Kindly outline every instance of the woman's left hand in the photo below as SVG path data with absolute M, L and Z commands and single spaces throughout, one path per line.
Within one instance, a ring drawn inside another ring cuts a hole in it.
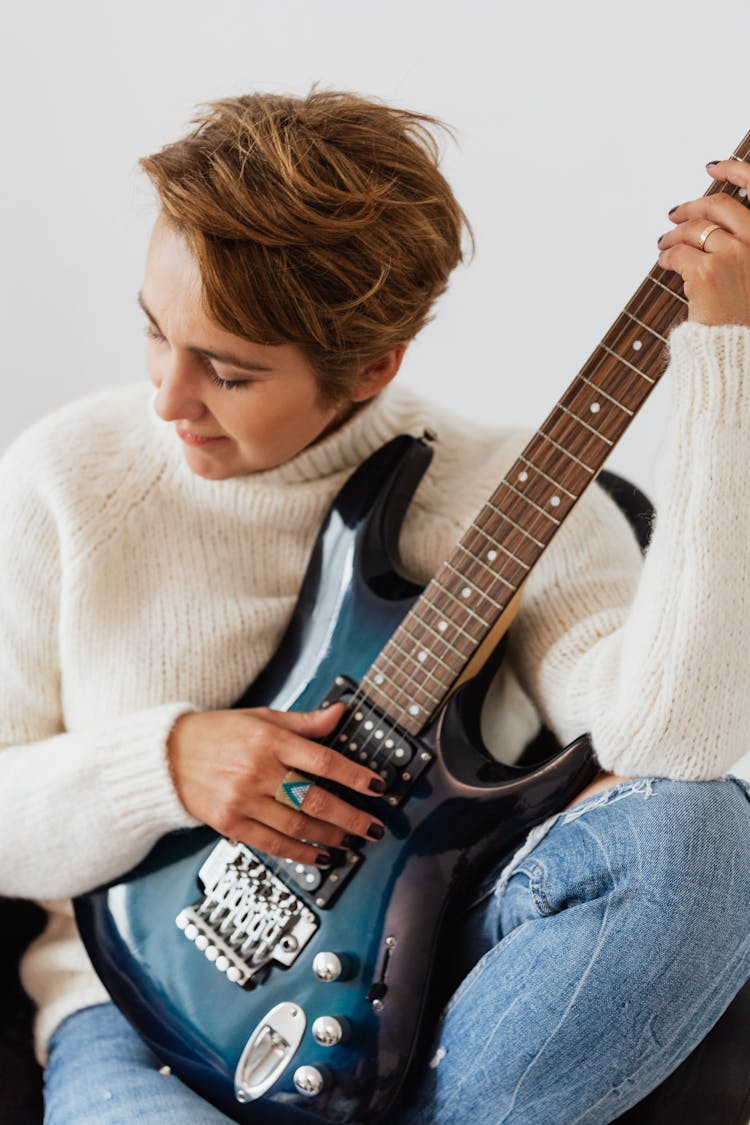
M 685 295 L 689 303 L 689 318 L 707 325 L 734 324 L 750 325 L 750 210 L 741 202 L 724 193 L 716 193 L 679 206 L 670 211 L 669 219 L 677 226 L 658 240 L 660 252 L 658 264 L 665 269 L 679 273 L 683 277 Z M 750 164 L 732 159 L 711 163 L 706 170 L 715 180 L 732 184 L 750 191 Z M 715 229 L 704 233 L 715 224 Z

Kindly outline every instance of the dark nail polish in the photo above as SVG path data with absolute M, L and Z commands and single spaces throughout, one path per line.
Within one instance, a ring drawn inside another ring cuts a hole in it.
M 378 794 L 382 794 L 385 792 L 386 786 L 385 782 L 381 779 L 377 778 L 373 778 L 369 784 L 369 790 L 374 793 Z
M 330 855 L 325 853 L 321 853 L 316 856 L 315 861 L 315 866 L 322 867 L 326 867 L 331 865 L 332 859 Z
M 712 167 L 718 164 L 720 160 L 712 160 L 707 163 L 706 167 Z
M 670 209 L 668 213 L 670 216 L 682 205 L 676 205 Z
M 341 847 L 348 849 L 360 847 L 365 843 L 365 838 L 355 835 L 347 834 L 342 838 Z
M 367 835 L 370 839 L 379 840 L 383 838 L 384 834 L 384 828 L 380 823 L 372 822 L 367 831 Z

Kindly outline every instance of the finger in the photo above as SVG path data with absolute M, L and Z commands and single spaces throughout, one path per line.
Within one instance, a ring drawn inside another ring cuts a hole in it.
M 250 709 L 247 713 L 271 723 L 280 728 L 310 739 L 320 738 L 332 732 L 345 713 L 345 706 L 341 703 L 335 703 L 328 707 L 308 712 L 294 711 L 282 711 L 269 708 Z
M 351 846 L 352 840 L 346 838 L 355 835 L 338 826 L 300 811 L 293 811 L 271 798 L 260 798 L 248 805 L 247 815 L 249 819 L 263 823 L 290 838 L 316 845 L 322 848 L 339 848 Z M 372 823 L 372 817 L 367 817 L 367 824 Z
M 239 841 L 264 853 L 307 865 L 326 866 L 331 863 L 331 856 L 324 850 L 312 844 L 306 844 L 279 831 L 262 822 L 251 819 L 241 819 L 235 826 L 230 837 Z
M 289 769 L 294 769 L 315 777 L 322 777 L 360 793 L 382 795 L 386 787 L 382 778 L 375 772 L 353 761 L 327 746 L 279 726 L 274 748 L 278 761 Z
M 706 170 L 713 179 L 723 182 L 730 183 L 741 188 L 750 188 L 750 164 L 737 158 L 732 158 L 727 160 L 713 161 L 706 166 Z
M 735 242 L 734 236 L 713 223 L 704 219 L 682 222 L 677 228 L 662 235 L 658 241 L 658 246 L 662 251 L 681 244 L 692 247 L 702 252 L 715 253 L 727 249 L 731 243 Z
M 334 826 L 344 834 L 362 837 L 372 840 L 381 839 L 384 834 L 384 824 L 380 819 L 369 813 L 356 808 L 321 786 L 314 783 L 307 791 L 302 803 L 301 809 L 308 819 L 319 820 Z M 305 839 L 309 837 L 305 831 Z
M 682 204 L 670 211 L 669 216 L 670 221 L 683 226 L 686 222 L 702 220 L 706 224 L 713 221 L 732 234 L 746 242 L 750 242 L 750 212 L 742 203 L 724 193 L 716 194 Z

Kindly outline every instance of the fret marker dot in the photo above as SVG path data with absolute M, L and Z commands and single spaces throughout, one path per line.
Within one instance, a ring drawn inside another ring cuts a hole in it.
M 522 482 L 525 482 L 528 478 L 528 473 L 525 471 L 521 471 L 518 475 L 518 480 Z
M 469 598 L 471 594 L 471 589 L 468 587 L 464 587 L 461 592 L 462 593 L 462 597 L 467 598 Z
M 739 197 L 744 199 L 747 198 L 748 193 L 746 188 L 740 188 L 738 192 Z
M 409 708 L 409 713 L 414 716 L 418 715 L 420 709 L 418 705 L 412 704 Z
M 438 630 L 442 632 L 443 632 L 447 629 L 448 625 L 446 621 L 441 621 L 438 625 Z
M 382 674 L 377 674 L 374 681 L 376 685 L 380 685 L 384 682 L 384 678 Z
M 640 339 L 636 339 L 633 343 L 632 346 L 634 350 L 639 351 L 642 347 L 642 342 Z
M 551 506 L 555 507 L 559 506 L 560 502 L 560 497 L 555 495 L 551 497 L 550 502 Z
M 590 412 L 594 413 L 598 413 L 601 408 L 599 402 L 595 402 L 590 405 Z
M 427 652 L 423 650 L 421 650 L 418 654 L 418 659 L 420 662 L 424 662 L 427 658 Z
M 488 560 L 493 561 L 497 558 L 497 553 L 493 548 L 487 552 L 487 556 Z

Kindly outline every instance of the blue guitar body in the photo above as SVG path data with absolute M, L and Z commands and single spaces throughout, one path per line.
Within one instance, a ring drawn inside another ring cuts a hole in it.
M 322 875 L 314 869 L 299 870 L 257 852 L 259 868 L 248 848 L 239 856 L 209 828 L 165 836 L 135 871 L 75 902 L 77 922 L 92 961 L 113 999 L 165 1065 L 236 1122 L 326 1121 L 347 1123 L 379 1120 L 393 1105 L 419 1046 L 438 940 L 456 896 L 533 825 L 568 802 L 597 771 L 586 736 L 534 765 L 511 767 L 493 761 L 482 745 L 478 724 L 482 697 L 501 657 L 497 650 L 480 673 L 452 696 L 436 721 L 409 745 L 411 789 L 403 799 L 373 799 L 372 806 L 387 824 L 385 839 L 342 855 L 339 866 Z M 406 436 L 393 440 L 361 466 L 340 492 L 319 534 L 294 615 L 278 653 L 235 706 L 306 710 L 348 692 L 358 683 L 422 590 L 399 571 L 396 542 L 404 513 L 432 455 L 425 442 Z M 281 937 L 252 937 L 246 896 L 278 918 L 297 911 Z M 200 897 L 199 872 L 219 884 L 222 905 L 212 923 L 206 905 L 186 922 L 185 910 Z M 240 949 L 239 918 L 245 947 L 253 949 L 250 979 L 239 983 L 227 942 Z M 323 1045 L 331 1026 L 342 1041 Z M 273 940 L 277 959 L 263 961 Z M 286 905 L 285 886 L 298 905 Z

